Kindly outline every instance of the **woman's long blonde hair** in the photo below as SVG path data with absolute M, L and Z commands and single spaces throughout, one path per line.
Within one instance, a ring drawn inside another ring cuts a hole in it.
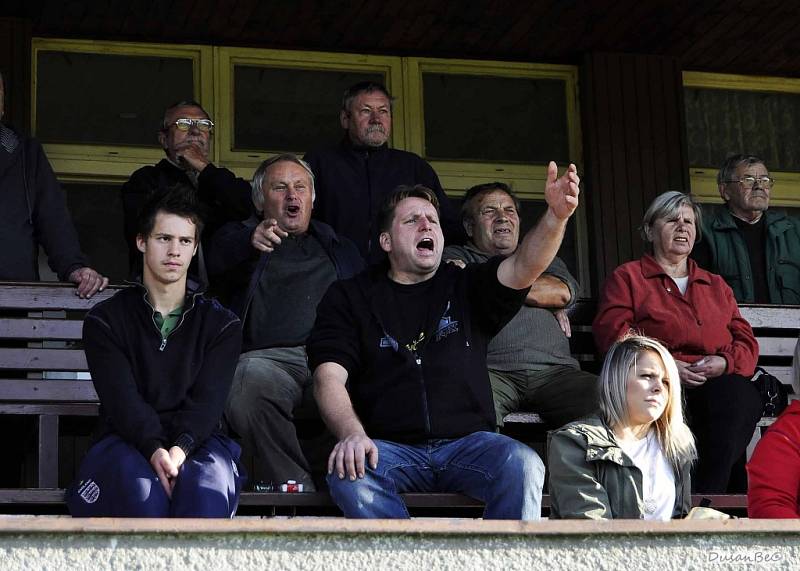
M 679 470 L 682 465 L 695 460 L 697 456 L 694 438 L 683 417 L 681 397 L 681 385 L 677 366 L 673 358 L 664 346 L 656 340 L 642 335 L 629 334 L 612 345 L 606 356 L 600 375 L 600 406 L 601 415 L 608 426 L 614 428 L 626 425 L 629 421 L 626 396 L 628 376 L 631 370 L 636 368 L 638 356 L 647 351 L 655 353 L 661 358 L 668 383 L 666 389 L 668 398 L 662 415 L 652 423 L 659 443 L 666 457 L 675 470 Z

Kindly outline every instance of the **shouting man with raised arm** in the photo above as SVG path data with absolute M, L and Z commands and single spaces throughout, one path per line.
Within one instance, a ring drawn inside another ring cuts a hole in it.
M 378 216 L 380 246 L 387 254 L 388 262 L 348 280 L 333 283 L 318 307 L 317 319 L 308 344 L 310 366 L 314 372 L 315 394 L 323 418 L 339 441 L 330 455 L 328 481 L 333 499 L 348 517 L 385 518 L 409 517 L 400 492 L 459 492 L 486 502 L 484 517 L 494 519 L 538 519 L 545 467 L 533 449 L 495 432 L 495 416 L 486 364 L 486 344 L 520 309 L 530 286 L 552 261 L 562 240 L 567 221 L 578 205 L 579 179 L 574 164 L 558 179 L 556 163 L 550 163 L 545 191 L 549 209 L 512 256 L 462 268 L 442 263 L 443 240 L 435 194 L 425 187 L 401 187 L 385 200 Z

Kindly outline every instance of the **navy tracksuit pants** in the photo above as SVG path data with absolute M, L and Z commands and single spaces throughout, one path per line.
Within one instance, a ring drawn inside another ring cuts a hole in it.
M 116 435 L 108 435 L 92 446 L 81 464 L 76 480 L 67 490 L 66 501 L 72 517 L 185 517 L 230 518 L 235 514 L 244 477 L 238 464 L 240 453 L 240 446 L 223 435 L 213 435 L 193 451 L 181 467 L 170 499 L 164 490 L 148 460 L 135 448 Z

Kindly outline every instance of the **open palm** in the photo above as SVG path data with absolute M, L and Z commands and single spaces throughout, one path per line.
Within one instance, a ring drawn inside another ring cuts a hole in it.
M 552 212 L 560 219 L 566 219 L 572 215 L 578 205 L 579 187 L 580 179 L 577 173 L 577 169 L 575 165 L 571 163 L 565 173 L 559 178 L 556 162 L 551 161 L 548 166 L 547 177 L 545 189 L 545 199 Z

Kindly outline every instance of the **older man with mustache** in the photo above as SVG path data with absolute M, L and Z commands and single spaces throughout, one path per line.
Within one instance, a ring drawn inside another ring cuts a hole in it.
M 315 175 L 317 195 L 313 217 L 328 224 L 338 233 L 353 241 L 364 258 L 370 262 L 381 261 L 385 256 L 378 243 L 378 230 L 376 224 L 379 205 L 397 186 L 421 184 L 433 190 L 439 202 L 444 233 L 448 243 L 461 243 L 463 234 L 455 211 L 444 192 L 436 174 L 430 165 L 418 155 L 388 146 L 392 125 L 392 97 L 385 86 L 374 82 L 360 82 L 345 91 L 339 118 L 345 136 L 335 148 L 313 150 L 304 157 L 311 167 Z

